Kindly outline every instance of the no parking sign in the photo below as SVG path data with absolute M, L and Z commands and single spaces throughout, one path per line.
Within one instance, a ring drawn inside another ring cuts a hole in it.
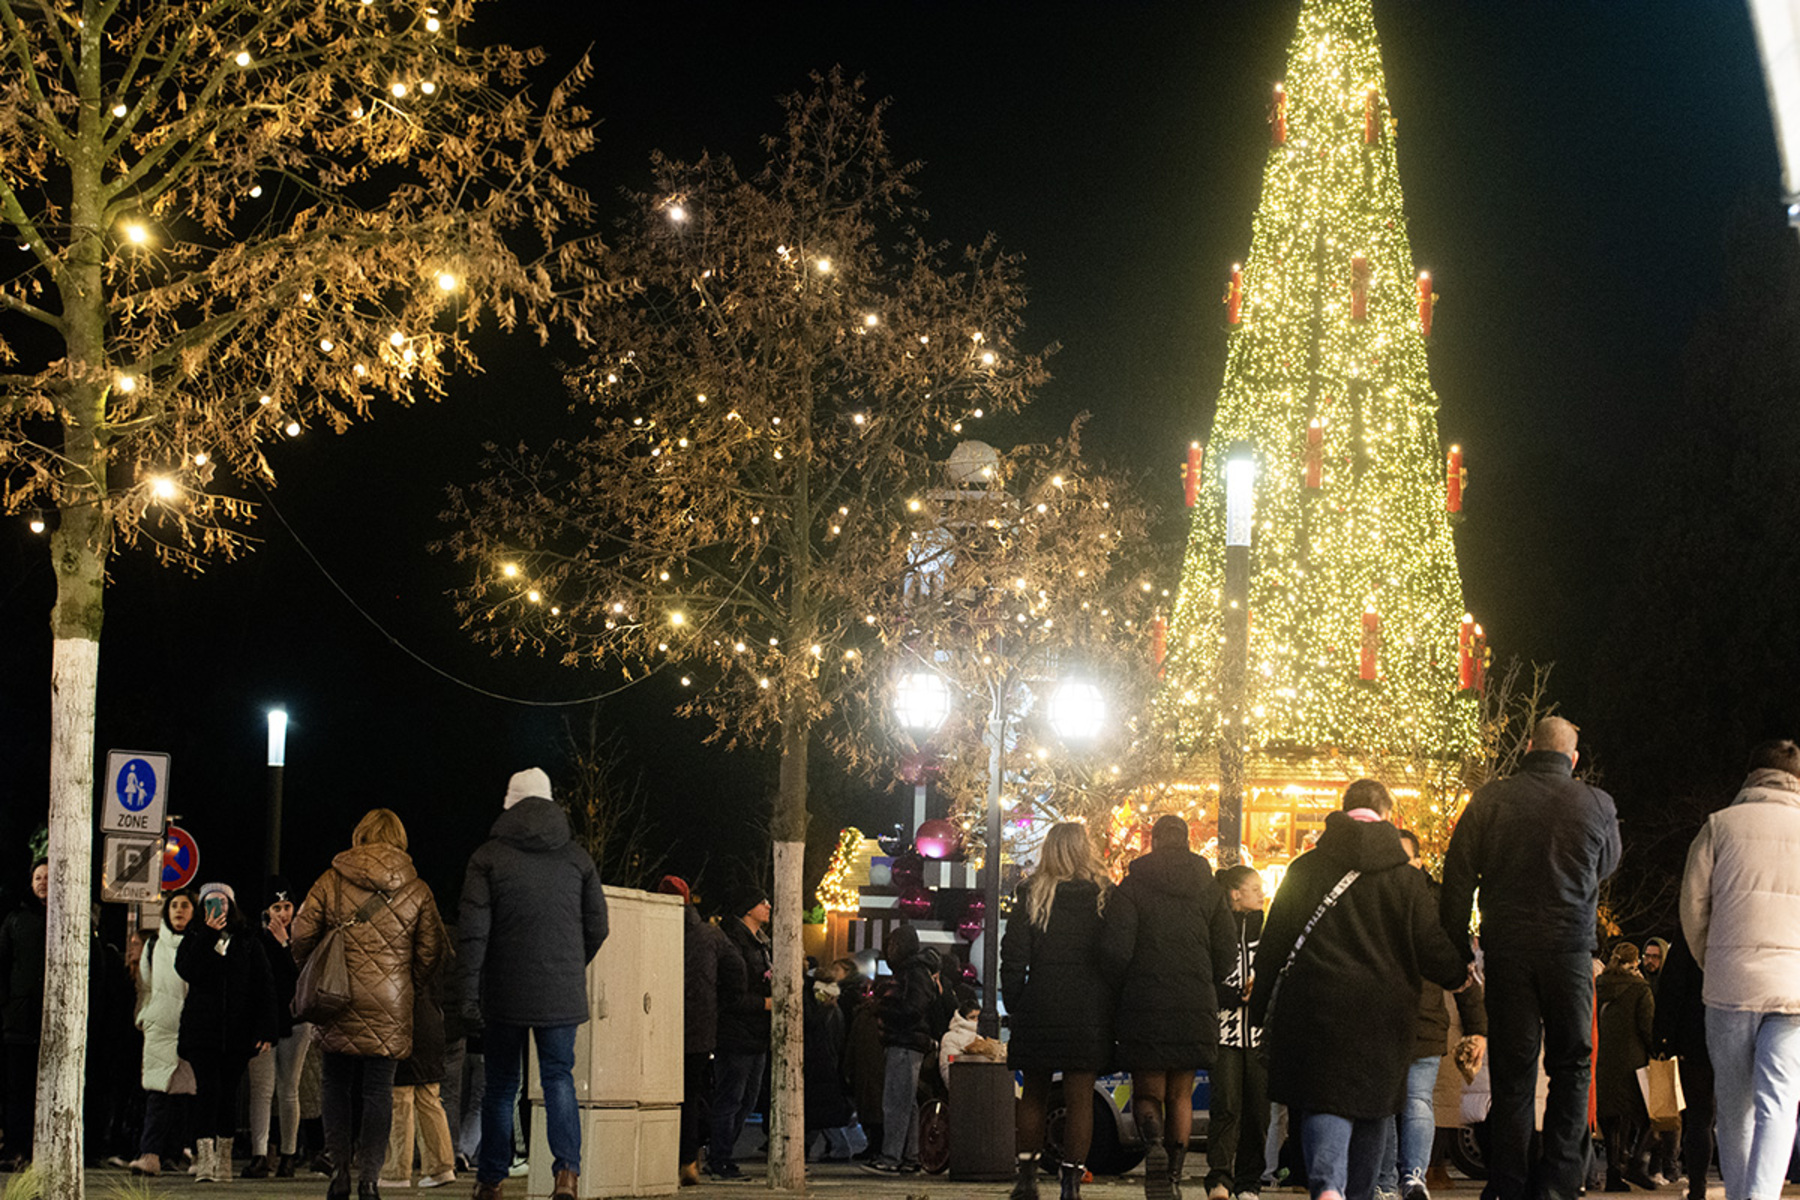
M 197 876 L 200 857 L 195 839 L 184 830 L 170 825 L 166 834 L 161 881 L 161 886 L 164 891 L 175 890 L 189 886 Z

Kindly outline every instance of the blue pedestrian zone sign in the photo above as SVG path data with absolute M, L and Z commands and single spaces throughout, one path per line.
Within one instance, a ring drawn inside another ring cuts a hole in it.
M 110 833 L 139 833 L 161 836 L 166 810 L 170 756 L 166 754 L 115 750 L 109 752 L 103 795 L 102 831 Z

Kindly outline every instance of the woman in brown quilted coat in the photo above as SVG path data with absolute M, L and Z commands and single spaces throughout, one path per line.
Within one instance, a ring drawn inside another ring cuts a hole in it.
M 338 1200 L 349 1195 L 353 1105 L 361 1116 L 357 1172 L 359 1197 L 377 1200 L 392 1114 L 392 1091 L 397 1063 L 411 1055 L 414 988 L 430 977 L 446 951 L 445 931 L 433 897 L 406 852 L 407 836 L 400 818 L 389 809 L 374 809 L 362 818 L 353 834 L 352 847 L 334 857 L 332 869 L 315 881 L 292 924 L 292 950 L 302 967 L 328 928 L 341 927 L 352 998 L 347 1010 L 316 1028 L 323 1055 L 323 1119 L 327 1151 L 334 1166 L 327 1197 Z

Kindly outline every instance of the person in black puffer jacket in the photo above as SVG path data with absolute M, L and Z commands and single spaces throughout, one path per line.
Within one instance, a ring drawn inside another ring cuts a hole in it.
M 1224 985 L 1233 965 L 1236 932 L 1224 890 L 1219 887 L 1206 860 L 1188 849 L 1189 826 L 1183 817 L 1168 813 L 1152 826 L 1151 852 L 1131 862 L 1126 877 L 1107 906 L 1103 960 L 1122 989 L 1117 1020 L 1120 1064 L 1132 1072 L 1133 1116 L 1146 1147 L 1145 1192 L 1151 1198 L 1177 1196 L 1192 1125 L 1192 1095 L 1195 1071 L 1213 1065 L 1219 1037 L 1217 989 Z
M 862 1164 L 866 1170 L 884 1174 L 908 1172 L 918 1169 L 919 1137 L 917 1091 L 922 1063 L 950 1018 L 938 981 L 939 958 L 934 950 L 920 948 L 918 932 L 910 925 L 896 926 L 887 939 L 886 956 L 892 975 L 891 985 L 880 993 L 878 1013 L 885 1059 L 883 1098 L 883 1145 L 880 1155 Z
M 33 865 L 30 897 L 0 924 L 0 1027 L 5 1049 L 5 1106 L 0 1118 L 6 1133 L 6 1168 L 16 1170 L 31 1161 L 47 940 L 47 898 L 49 886 L 49 865 L 41 859 Z
M 189 985 L 179 1029 L 178 1053 L 192 1065 L 196 1077 L 195 1132 L 198 1139 L 196 1180 L 201 1182 L 230 1180 L 237 1091 L 250 1059 L 276 1042 L 279 1028 L 271 968 L 255 934 L 247 928 L 229 885 L 214 882 L 203 885 L 200 891 L 200 918 L 190 923 L 176 956 L 176 970 Z
M 291 1011 L 299 972 L 291 950 L 291 926 L 296 906 L 291 888 L 281 876 L 272 876 L 259 939 L 270 967 L 274 986 L 279 1036 L 276 1045 L 252 1058 L 248 1068 L 250 1087 L 250 1123 L 252 1158 L 243 1173 L 244 1178 L 293 1177 L 298 1144 L 300 1078 L 312 1032 L 311 1024 L 296 1021 Z M 278 1099 L 281 1133 L 279 1158 L 271 1163 L 269 1153 L 271 1110 Z
M 701 918 L 686 881 L 672 874 L 661 879 L 657 892 L 680 897 L 684 905 L 684 1085 L 678 1149 L 682 1185 L 699 1184 L 698 1155 L 708 1115 L 713 1084 L 711 1059 L 718 1044 L 720 995 L 741 995 L 744 990 L 744 961 L 720 928 Z
M 719 973 L 717 1043 L 714 1064 L 715 1075 L 705 1172 L 714 1179 L 733 1180 L 743 1176 L 734 1159 L 735 1144 L 759 1098 L 769 1056 L 772 1000 L 772 947 L 766 930 L 771 914 L 766 890 L 754 887 L 737 892 L 734 903 L 729 904 L 719 926 L 742 967 Z
M 1436 898 L 1425 874 L 1411 867 L 1398 830 L 1387 820 L 1393 801 L 1384 785 L 1364 778 L 1346 788 L 1339 812 L 1330 813 L 1316 848 L 1292 862 L 1272 903 L 1259 947 L 1250 1006 L 1251 1020 L 1261 1026 L 1269 1058 L 1269 1098 L 1287 1104 L 1299 1127 L 1313 1196 L 1369 1197 L 1385 1143 L 1385 1128 L 1401 1108 L 1415 1045 L 1421 977 L 1453 989 L 1467 982 L 1466 963 L 1439 920 Z
M 1036 1175 L 1045 1137 L 1048 1106 L 1054 1072 L 1060 1071 L 1067 1104 L 1059 1169 L 1063 1200 L 1079 1196 L 1093 1129 L 1093 1105 L 1087 1101 L 1099 1072 L 1110 1068 L 1113 1051 L 1113 1017 L 1118 995 L 1102 969 L 1103 911 L 1112 886 L 1095 855 L 1086 824 L 1066 822 L 1053 826 L 1046 837 L 1037 869 L 1019 885 L 1001 945 L 1000 979 L 1012 1030 L 1006 1061 L 1023 1075 L 1023 1092 L 1016 1109 L 1017 1176 L 1012 1200 L 1029 1200 L 1037 1195 Z

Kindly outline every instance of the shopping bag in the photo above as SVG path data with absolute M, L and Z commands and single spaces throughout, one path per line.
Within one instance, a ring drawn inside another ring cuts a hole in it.
M 1651 1123 L 1660 1127 L 1678 1121 L 1684 1104 L 1679 1077 L 1678 1058 L 1653 1059 L 1645 1066 L 1637 1069 L 1637 1078 Z

